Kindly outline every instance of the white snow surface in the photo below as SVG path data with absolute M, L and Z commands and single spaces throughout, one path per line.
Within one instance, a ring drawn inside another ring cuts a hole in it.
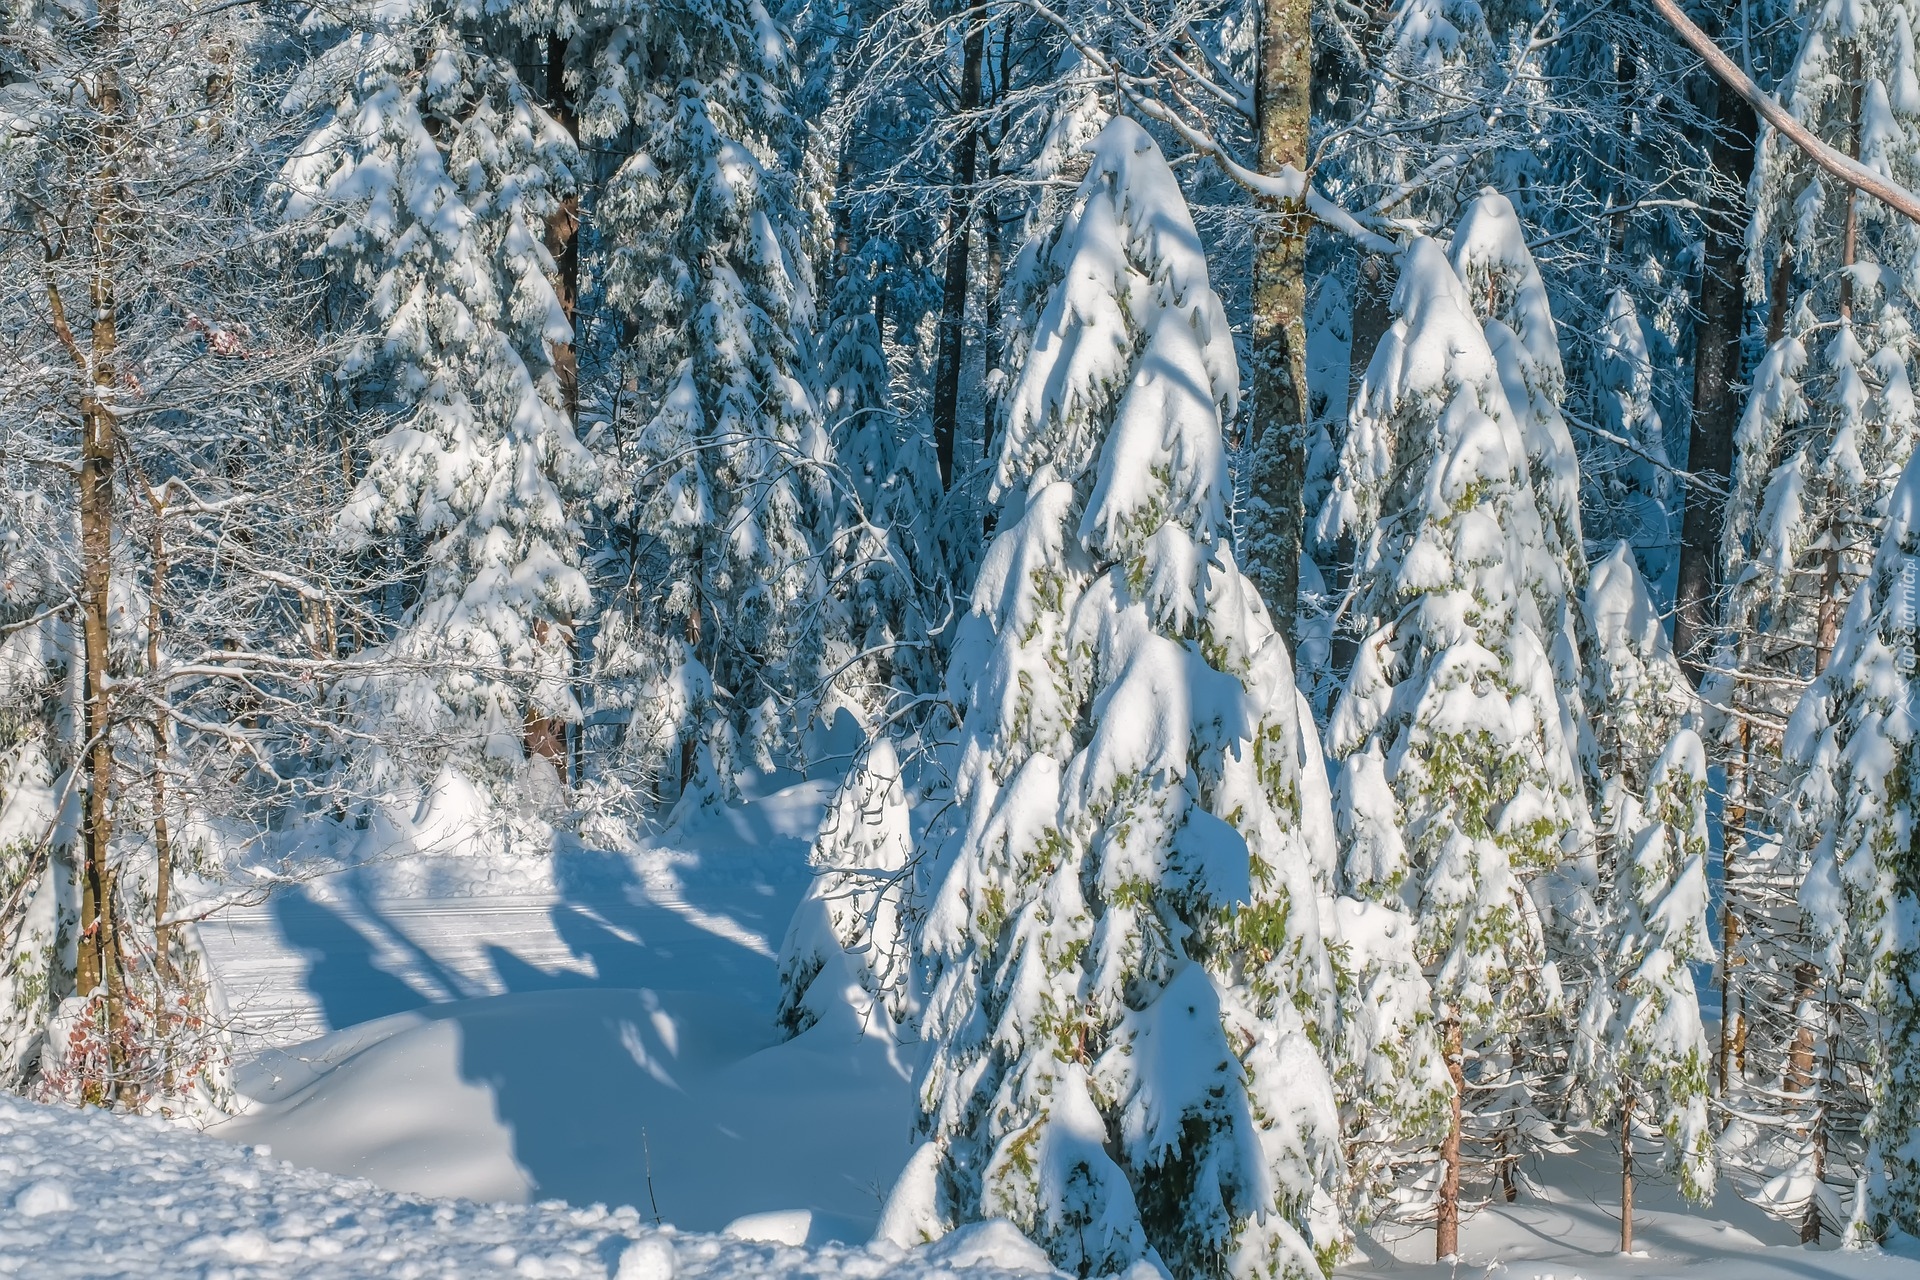
M 395 849 L 382 861 L 279 890 L 262 906 L 228 908 L 203 928 L 232 1013 L 244 1112 L 210 1131 L 237 1143 L 270 1145 L 278 1156 L 398 1191 L 492 1201 L 632 1204 L 688 1230 L 718 1230 L 747 1215 L 804 1212 L 809 1237 L 865 1242 L 912 1147 L 914 1052 L 844 1007 L 784 1044 L 774 1018 L 779 989 L 774 953 L 811 878 L 805 857 L 832 785 L 805 782 L 710 818 L 628 856 L 563 847 L 536 865 L 503 861 L 491 868 Z
M 1920 1247 L 1909 1241 L 1888 1250 L 1848 1250 L 1787 1244 L 1797 1233 L 1743 1198 L 1725 1181 L 1710 1209 L 1686 1206 L 1670 1181 L 1649 1179 L 1643 1162 L 1635 1200 L 1635 1252 L 1620 1254 L 1618 1206 L 1619 1155 L 1608 1138 L 1590 1133 L 1576 1137 L 1571 1154 L 1532 1159 L 1523 1166 L 1525 1188 L 1515 1204 L 1495 1203 L 1463 1218 L 1458 1262 L 1435 1263 L 1432 1228 L 1384 1228 L 1360 1242 L 1368 1257 L 1338 1269 L 1340 1280 L 1772 1280 L 1920 1280 Z
M 205 929 L 242 1035 L 239 1083 L 251 1109 L 205 1135 L 182 1124 L 0 1100 L 0 1276 L 225 1280 L 532 1277 L 680 1280 L 730 1276 L 920 1279 L 1046 1273 L 1046 1257 L 1005 1221 L 975 1225 L 911 1251 L 876 1235 L 884 1198 L 911 1157 L 913 1051 L 852 1018 L 828 1018 L 790 1042 L 777 1043 L 774 945 L 809 882 L 804 858 L 832 786 L 806 782 L 733 809 L 627 856 L 565 849 L 543 866 L 403 856 L 280 891 L 262 907 L 231 907 Z M 1572 1155 L 1531 1163 L 1520 1202 L 1483 1208 L 1465 1219 L 1458 1264 L 1433 1265 L 1431 1230 L 1380 1230 L 1338 1274 L 1351 1280 L 1673 1280 L 1704 1275 L 1757 1280 L 1920 1280 L 1920 1255 L 1791 1247 L 1793 1232 L 1724 1185 L 1712 1209 L 1689 1210 L 1658 1180 L 1642 1180 L 1637 1213 L 1640 1254 L 1617 1254 L 1616 1153 L 1589 1135 Z
M 778 1240 L 694 1234 L 654 1226 L 631 1207 L 485 1204 L 458 1200 L 434 1201 L 382 1190 L 371 1183 L 298 1168 L 261 1146 L 234 1146 L 152 1119 L 73 1110 L 0 1097 L 0 1274 L 40 1280 L 284 1280 L 478 1280 L 500 1276 L 529 1280 L 696 1280 L 747 1275 L 762 1280 L 844 1277 L 851 1280 L 938 1280 L 947 1276 L 1009 1277 L 1045 1264 L 1002 1223 L 985 1225 L 911 1252 L 892 1245 L 807 1247 Z

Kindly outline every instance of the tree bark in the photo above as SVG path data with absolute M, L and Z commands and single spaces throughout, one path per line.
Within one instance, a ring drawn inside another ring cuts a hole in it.
M 953 176 L 948 209 L 947 245 L 932 410 L 937 465 L 943 489 L 953 486 L 958 414 L 959 387 L 964 357 L 964 328 L 969 276 L 974 187 L 977 175 L 978 131 L 973 115 L 981 104 L 981 85 L 985 46 L 985 24 L 979 11 L 969 11 L 963 49 L 958 109 L 967 116 L 964 130 L 955 147 Z
M 1620 1251 L 1624 1254 L 1632 1252 L 1634 1236 L 1634 1168 L 1632 1122 L 1634 1099 L 1630 1089 L 1623 1092 L 1619 1119 L 1622 1160 L 1622 1187 Z
M 1305 256 L 1308 220 L 1304 200 L 1262 199 L 1254 249 L 1251 346 L 1253 385 L 1246 540 L 1247 566 L 1290 652 L 1295 648 L 1307 438 L 1304 356 Z M 1285 164 L 1306 169 L 1311 81 L 1311 7 L 1307 0 L 1262 0 L 1255 103 L 1259 170 L 1277 174 Z
M 89 299 L 91 322 L 80 412 L 82 438 L 79 495 L 81 538 L 81 605 L 84 666 L 85 800 L 82 811 L 82 905 L 77 987 L 84 997 L 103 992 L 109 1080 L 84 1083 L 83 1096 L 94 1102 L 128 1099 L 132 1090 L 124 1062 L 124 984 L 115 907 L 117 892 L 111 856 L 111 804 L 115 781 L 110 660 L 115 467 L 120 442 L 113 398 L 118 369 L 116 256 L 119 250 L 119 222 L 124 216 L 117 152 L 124 134 L 123 97 L 115 61 L 120 37 L 118 0 L 102 0 L 97 29 L 96 158 L 91 229 Z
M 1734 433 L 1742 407 L 1738 387 L 1743 377 L 1741 343 L 1745 313 L 1743 281 L 1745 239 L 1749 216 L 1743 196 L 1753 171 L 1756 120 L 1752 109 L 1732 90 L 1715 89 L 1719 132 L 1712 149 L 1712 163 L 1741 194 L 1715 199 L 1705 213 L 1705 245 L 1694 356 L 1695 378 L 1687 467 L 1705 483 L 1691 486 L 1685 496 L 1676 599 L 1674 650 L 1697 687 L 1710 664 L 1718 618 L 1716 606 L 1721 574 L 1720 553 L 1725 514 L 1724 491 L 1731 474 Z
M 1003 321 L 1000 296 L 1004 269 L 1003 233 L 990 205 L 983 219 L 983 268 L 982 293 L 986 311 L 984 329 L 985 346 L 984 363 L 989 374 L 998 366 L 1003 356 L 999 330 Z M 982 414 L 982 453 L 990 464 L 993 460 L 996 408 L 993 397 L 983 395 Z
M 1436 1261 L 1444 1262 L 1457 1256 L 1459 1247 L 1459 1210 L 1461 1171 L 1462 1113 L 1464 1084 L 1462 1027 L 1457 1018 L 1451 1018 L 1442 1025 L 1443 1049 L 1452 1086 L 1448 1130 L 1441 1152 L 1444 1167 L 1439 1193 L 1435 1243 Z

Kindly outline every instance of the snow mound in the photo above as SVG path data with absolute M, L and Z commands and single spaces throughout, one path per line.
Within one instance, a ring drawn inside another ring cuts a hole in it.
M 420 1199 L 280 1162 L 261 1147 L 238 1148 L 156 1120 L 73 1110 L 0 1099 L 0 1226 L 0 1273 L 44 1280 L 182 1280 L 218 1276 L 241 1280 L 360 1280 L 375 1276 L 514 1276 L 545 1280 L 707 1280 L 745 1275 L 760 1280 L 939 1280 L 944 1276 L 1032 1275 L 1032 1250 L 993 1248 L 993 1236 L 974 1233 L 966 1250 L 794 1246 L 649 1228 L 632 1208 L 569 1207 L 553 1202 L 524 1206 Z M 84 1202 L 76 1204 L 68 1185 L 87 1187 Z
M 268 1145 L 280 1157 L 406 1193 L 508 1201 L 623 1202 L 650 1207 L 683 1228 L 717 1231 L 744 1214 L 791 1213 L 800 1225 L 749 1237 L 775 1241 L 867 1240 L 880 1207 L 876 1192 L 907 1158 L 911 1100 L 907 1064 L 893 1061 L 893 1046 L 837 1019 L 781 1045 L 765 1012 L 715 991 L 582 989 L 524 993 L 439 1005 L 375 1020 L 290 1049 L 270 1051 L 240 1071 L 237 1086 L 252 1108 L 210 1132 L 232 1143 Z

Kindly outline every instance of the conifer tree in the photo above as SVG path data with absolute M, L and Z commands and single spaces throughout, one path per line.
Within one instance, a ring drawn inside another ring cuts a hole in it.
M 800 126 L 785 100 L 795 78 L 790 38 L 755 0 L 727 0 L 719 5 L 672 6 L 608 26 L 606 43 L 582 50 L 582 138 L 622 139 L 629 149 L 596 204 L 605 302 L 623 326 L 613 375 L 634 389 L 611 407 L 617 453 L 600 493 L 627 578 L 663 583 L 658 599 L 628 601 L 637 635 L 665 632 L 685 642 L 680 662 L 712 696 L 689 704 L 685 720 L 665 728 L 680 748 L 675 789 L 688 796 L 732 787 L 725 742 L 740 737 L 747 758 L 770 764 L 792 729 L 812 716 L 822 675 L 823 542 L 830 534 L 831 448 L 808 377 L 805 336 L 814 318 L 813 277 L 805 249 L 807 226 L 790 162 L 801 153 Z
M 563 782 L 568 768 L 562 727 L 580 719 L 572 685 L 572 629 L 589 606 L 571 503 L 593 479 L 593 460 L 575 437 L 553 356 L 573 339 L 544 237 L 547 222 L 574 188 L 580 160 L 570 138 L 533 99 L 508 60 L 491 54 L 474 34 L 429 6 L 404 5 L 360 16 L 308 70 L 291 102 L 326 114 L 283 173 L 288 219 L 317 228 L 311 251 L 345 289 L 369 300 L 378 326 L 348 369 L 366 398 L 385 403 L 402 421 L 373 448 L 337 529 L 344 549 L 364 553 L 420 548 L 412 600 L 385 643 L 385 656 L 418 675 L 368 680 L 359 693 L 369 723 L 405 722 L 426 751 L 387 782 L 422 784 L 447 763 L 474 780 L 518 776 L 529 759 Z
M 0 646 L 0 892 L 7 893 L 9 908 L 0 918 L 0 1082 L 15 1090 L 32 1083 L 56 1008 L 74 990 L 79 925 L 78 816 L 62 780 L 78 758 L 72 738 L 83 658 L 70 625 L 57 615 L 34 621 L 58 604 L 58 580 L 23 530 L 0 527 L 0 616 L 9 619 Z M 27 476 L 8 466 L 1 472 L 11 490 L 26 499 L 21 507 L 50 528 L 62 523 Z
M 1641 573 L 1657 587 L 1667 582 L 1676 562 L 1673 552 L 1675 495 L 1665 437 L 1665 426 L 1655 402 L 1655 382 L 1649 333 L 1629 292 L 1617 288 L 1608 301 L 1594 357 L 1595 402 L 1602 426 L 1610 438 L 1598 438 L 1583 460 L 1582 475 L 1587 490 L 1582 506 L 1606 512 L 1608 529 L 1632 546 Z
M 1920 960 L 1911 922 L 1920 916 L 1920 871 L 1913 848 L 1916 611 L 1920 601 L 1920 465 L 1910 463 L 1889 503 L 1884 540 L 1839 629 L 1832 663 L 1807 691 L 1787 732 L 1785 749 L 1790 778 L 1785 816 L 1785 862 L 1807 868 L 1798 895 L 1810 947 L 1810 994 L 1797 1012 L 1806 1034 L 1795 1038 L 1785 1064 L 1787 1093 L 1800 1104 L 1786 1117 L 1783 1170 L 1766 1188 L 1765 1198 L 1780 1212 L 1801 1217 L 1803 1238 L 1818 1238 L 1823 1223 L 1854 1245 L 1920 1227 L 1920 1089 L 1920 997 L 1913 982 Z
M 1696 707 L 1696 699 L 1676 659 L 1646 581 L 1636 564 L 1635 549 L 1624 539 L 1591 569 L 1582 602 L 1588 631 L 1593 638 L 1593 658 L 1588 667 L 1587 703 L 1592 709 L 1601 770 L 1609 788 L 1630 796 L 1644 795 L 1653 761 Z
M 1724 548 L 1732 594 L 1726 628 L 1733 643 L 1717 699 L 1778 721 L 1790 714 L 1801 688 L 1821 672 L 1830 658 L 1845 600 L 1871 560 L 1878 522 L 1910 451 L 1916 416 L 1907 358 L 1914 308 L 1903 285 L 1920 269 L 1920 230 L 1884 207 L 1823 176 L 1794 145 L 1770 132 L 1762 140 L 1756 178 L 1748 293 L 1767 301 L 1769 352 L 1756 374 L 1740 431 Z M 1788 109 L 1831 145 L 1899 183 L 1920 181 L 1920 159 L 1912 144 L 1920 125 L 1920 79 L 1916 79 L 1912 12 L 1904 3 L 1877 7 L 1807 5 L 1800 48 L 1779 95 Z M 1741 771 L 1747 806 L 1766 809 L 1779 799 L 1777 738 L 1760 744 L 1754 766 Z
M 1380 344 L 1352 412 L 1336 493 L 1345 524 L 1365 537 L 1358 572 L 1369 587 L 1359 606 L 1370 627 L 1329 729 L 1349 810 L 1370 815 L 1368 838 L 1347 843 L 1348 890 L 1410 913 L 1454 1084 L 1452 1118 L 1443 1154 L 1438 1247 L 1442 1257 L 1456 1250 L 1463 1144 L 1477 1135 L 1510 1145 L 1524 1107 L 1512 1037 L 1557 1000 L 1557 982 L 1528 882 L 1561 864 L 1563 834 L 1581 827 L 1586 809 L 1581 774 L 1550 650 L 1556 629 L 1543 619 L 1531 581 L 1552 581 L 1555 567 L 1528 470 L 1527 451 L 1495 357 L 1469 304 L 1466 287 L 1436 243 L 1417 237 L 1402 251 L 1393 325 Z
M 1319 938 L 1317 900 L 1332 868 L 1318 755 L 1282 643 L 1225 541 L 1228 482 L 1221 428 L 1239 384 L 1229 331 L 1180 189 L 1150 136 L 1130 120 L 1114 119 L 1092 144 L 1089 174 L 1038 258 L 1052 284 L 1013 389 L 994 491 L 1001 518 L 949 668 L 949 692 L 962 706 L 956 817 L 920 941 L 933 978 L 924 1030 L 934 1049 L 919 1089 L 929 1177 L 908 1179 L 932 1204 L 889 1207 L 889 1220 L 955 1223 L 1005 1215 L 1046 1247 L 1058 1266 L 1081 1277 L 1107 1274 L 1152 1257 L 1177 1276 L 1316 1276 L 1340 1248 L 1338 1112 L 1316 1041 L 1330 1022 L 1331 980 Z
M 1710 1199 L 1716 1166 L 1706 1107 L 1711 1093 L 1710 1058 L 1690 964 L 1713 960 L 1708 921 L 1706 770 L 1704 747 L 1691 728 L 1676 731 L 1650 769 L 1643 802 L 1630 800 L 1616 806 L 1611 892 L 1603 901 L 1607 916 L 1601 972 L 1582 1017 L 1582 1033 L 1597 1038 L 1595 1079 L 1600 1109 L 1613 1111 L 1622 1158 L 1622 1252 L 1632 1251 L 1636 1128 L 1649 1121 L 1662 1138 L 1661 1161 L 1688 1200 Z
M 1762 137 L 1755 174 L 1748 293 L 1766 301 L 1768 351 L 1756 372 L 1740 428 L 1723 545 L 1728 590 L 1724 641 L 1707 701 L 1730 709 L 1707 726 L 1727 766 L 1724 957 L 1729 983 L 1718 1072 L 1740 1116 L 1725 1144 L 1733 1158 L 1765 1177 L 1786 1166 L 1804 1166 L 1775 1199 L 1810 1241 L 1844 1224 L 1837 1200 L 1822 1204 L 1810 1190 L 1824 1139 L 1803 1145 L 1794 1134 L 1824 1128 L 1837 1083 L 1827 1068 L 1826 1004 L 1836 996 L 1809 941 L 1794 893 L 1807 873 L 1808 844 L 1773 838 L 1773 814 L 1804 803 L 1795 793 L 1826 786 L 1789 762 L 1779 727 L 1834 659 L 1845 603 L 1867 572 L 1889 496 L 1910 453 L 1916 419 L 1908 362 L 1914 315 L 1910 282 L 1920 268 L 1920 229 L 1818 172 L 1791 143 L 1770 132 Z M 1914 144 L 1920 113 L 1911 6 L 1804 5 L 1796 12 L 1801 41 L 1778 96 L 1789 111 L 1828 144 L 1902 185 L 1920 180 Z

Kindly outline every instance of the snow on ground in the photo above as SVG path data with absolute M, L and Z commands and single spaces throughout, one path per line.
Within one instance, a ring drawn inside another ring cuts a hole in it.
M 227 909 L 202 929 L 232 1012 L 246 1112 L 209 1132 L 235 1142 L 268 1144 L 280 1157 L 409 1193 L 525 1203 L 542 1199 L 634 1205 L 688 1230 L 717 1230 L 746 1215 L 803 1211 L 802 1237 L 865 1242 L 911 1145 L 913 1058 L 848 1015 L 780 1044 L 774 1027 L 775 951 L 808 877 L 804 854 L 829 789 L 809 782 L 775 794 L 630 857 L 562 847 L 546 869 L 494 868 L 495 893 L 480 869 L 453 859 L 398 858 L 281 890 L 261 907 Z
M 1586 1135 L 1576 1140 L 1577 1153 L 1537 1162 L 1517 1203 L 1492 1205 L 1463 1220 L 1460 1264 L 1434 1264 L 1432 1230 L 1383 1230 L 1362 1245 L 1369 1256 L 1339 1270 L 1346 1280 L 1656 1280 L 1920 1280 L 1920 1256 L 1794 1246 L 1795 1230 L 1742 1199 L 1726 1181 L 1710 1208 L 1690 1208 L 1643 1165 L 1637 1186 L 1634 1255 L 1619 1254 L 1619 1167 L 1617 1150 L 1605 1136 Z
M 63 1211 L 28 1216 L 59 1197 L 49 1178 L 92 1206 L 88 1144 L 156 1152 L 157 1185 L 125 1193 L 143 1201 L 142 1228 L 192 1275 L 622 1275 L 611 1260 L 657 1216 L 684 1231 L 720 1231 L 788 1243 L 865 1242 L 910 1147 L 914 1053 L 843 1017 L 782 1045 L 773 1030 L 778 942 L 809 879 L 804 856 L 830 788 L 809 782 L 774 793 L 626 857 L 562 846 L 549 858 L 509 863 L 408 854 L 281 889 L 262 906 L 228 908 L 202 928 L 232 1011 L 246 1113 L 209 1131 L 228 1147 L 138 1122 L 60 1116 L 18 1104 L 0 1114 L 0 1275 L 24 1249 L 93 1249 L 82 1224 L 57 1243 Z M 1920 1260 L 1791 1247 L 1792 1232 L 1725 1189 L 1711 1210 L 1686 1210 L 1652 1178 L 1642 1181 L 1638 1256 L 1617 1254 L 1617 1164 L 1604 1138 L 1531 1171 L 1537 1185 L 1516 1204 L 1491 1207 L 1467 1219 L 1458 1267 L 1431 1264 L 1431 1232 L 1382 1233 L 1342 1275 L 1351 1279 L 1674 1280 L 1711 1273 L 1720 1280 L 1920 1280 Z M 942 1264 L 888 1250 L 811 1253 L 677 1236 L 681 1274 L 878 1274 Z M 1004 1237 L 1005 1225 L 949 1242 L 945 1256 L 1040 1262 Z M 279 1166 L 282 1160 L 422 1196 L 463 1197 L 437 1205 Z M 221 1207 L 206 1209 L 177 1187 L 193 1168 Z M 117 1275 L 110 1259 L 91 1269 L 25 1275 Z M 614 1214 L 538 1201 L 631 1206 Z M 326 1250 L 381 1263 L 356 1271 Z
M 0 1274 L 35 1280 L 304 1280 L 703 1280 L 742 1276 L 762 1280 L 937 1280 L 962 1274 L 986 1279 L 1045 1269 L 1045 1258 L 1006 1224 L 992 1224 L 909 1253 L 890 1246 L 809 1248 L 655 1228 L 631 1208 L 573 1207 L 556 1202 L 522 1205 L 426 1200 L 291 1165 L 259 1147 L 236 1147 L 154 1120 L 0 1099 Z

